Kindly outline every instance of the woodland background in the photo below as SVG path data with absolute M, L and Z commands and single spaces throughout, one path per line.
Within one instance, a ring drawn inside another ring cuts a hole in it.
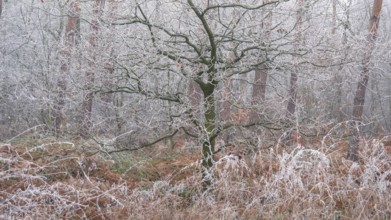
M 380 0 L 263 0 L 131 0 L 0 0 L 0 142 L 4 143 L 0 148 L 0 218 L 14 218 L 29 217 L 41 219 L 55 218 L 138 219 L 182 219 L 188 216 L 193 219 L 253 219 L 324 218 L 328 219 L 365 218 L 390 219 L 390 181 L 391 117 L 391 4 Z

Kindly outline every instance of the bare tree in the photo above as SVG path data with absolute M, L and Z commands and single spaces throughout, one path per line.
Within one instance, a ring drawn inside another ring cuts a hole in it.
M 353 118 L 356 120 L 362 120 L 366 89 L 368 83 L 369 77 L 371 57 L 373 51 L 375 46 L 375 41 L 377 36 L 380 17 L 381 10 L 382 6 L 382 0 L 374 0 L 374 4 L 373 6 L 372 13 L 369 24 L 369 33 L 367 39 L 368 43 L 368 47 L 364 56 L 363 62 L 362 64 L 363 68 L 361 74 L 361 78 L 357 85 L 356 93 L 354 98 L 353 109 Z
M 3 6 L 3 0 L 0 0 L 0 18 L 2 16 Z
M 296 12 L 296 16 L 295 37 L 294 50 L 295 56 L 293 59 L 294 64 L 290 72 L 290 81 L 288 95 L 289 95 L 288 100 L 286 116 L 289 125 L 292 123 L 292 119 L 295 118 L 296 106 L 298 89 L 298 85 L 299 57 L 297 57 L 301 46 L 302 38 L 302 27 L 304 12 L 304 0 L 297 0 L 296 3 L 297 7 Z M 292 128 L 288 128 L 288 130 L 284 132 L 282 139 L 283 144 L 287 145 L 291 145 Z
M 93 100 L 93 92 L 91 91 L 94 85 L 95 77 L 94 77 L 96 69 L 96 57 L 97 49 L 96 51 L 97 43 L 97 36 L 99 32 L 99 17 L 103 7 L 104 7 L 104 0 L 95 0 L 93 8 L 93 18 L 91 22 L 91 28 L 88 39 L 89 45 L 90 56 L 88 60 L 88 69 L 86 75 L 87 85 L 86 83 L 87 94 L 82 104 L 82 107 L 84 118 L 82 125 L 81 135 L 84 137 L 88 137 L 88 130 L 91 126 L 91 116 Z
M 368 46 L 363 58 L 362 65 L 362 71 L 360 75 L 360 79 L 357 86 L 354 98 L 353 107 L 353 111 L 352 115 L 354 120 L 361 121 L 363 116 L 363 112 L 365 101 L 366 89 L 368 84 L 369 78 L 371 59 L 375 46 L 375 41 L 377 36 L 382 5 L 383 0 L 374 0 L 372 11 L 369 23 L 369 33 L 367 37 Z M 354 161 L 358 161 L 359 158 L 358 151 L 359 138 L 357 129 L 354 129 L 354 134 L 350 146 L 347 158 Z
M 355 95 L 347 76 L 351 70 L 357 68 L 357 51 L 364 47 L 367 51 L 362 63 L 362 70 L 354 101 L 353 119 L 362 120 L 365 91 L 368 81 L 371 62 L 384 69 L 384 76 L 389 72 L 389 64 L 373 57 L 384 55 L 380 48 L 376 48 L 376 53 L 372 53 L 377 32 L 378 14 L 373 16 L 368 40 L 372 43 L 362 47 L 358 45 L 362 23 L 368 23 L 366 19 L 360 19 L 365 8 L 359 3 L 352 1 L 352 7 L 342 7 L 350 1 L 294 1 L 188 0 L 166 1 L 151 0 L 135 1 L 96 0 L 90 1 L 38 1 L 20 0 L 2 4 L 7 8 L 2 14 L 0 29 L 0 82 L 2 91 L 6 91 L 8 95 L 1 95 L 1 120 L 8 122 L 0 126 L 7 128 L 9 122 L 22 126 L 12 121 L 16 118 L 26 124 L 51 123 L 47 115 L 55 118 L 52 125 L 59 136 L 66 126 L 84 136 L 92 137 L 98 141 L 111 139 L 114 145 L 106 145 L 110 153 L 138 150 L 172 138 L 174 142 L 180 133 L 186 136 L 186 146 L 198 146 L 202 157 L 202 173 L 205 189 L 212 185 L 216 154 L 227 145 L 254 150 L 266 145 L 273 147 L 283 131 L 298 127 L 301 132 L 306 132 L 324 122 L 334 120 L 346 100 Z M 389 89 L 386 85 L 379 84 L 378 94 L 368 97 L 383 101 Z M 381 114 L 387 115 L 390 111 L 388 106 Z M 285 123 L 287 117 L 290 122 L 296 119 L 297 124 Z M 312 122 L 310 129 L 301 129 Z M 379 101 L 372 101 L 374 109 Z M 117 144 L 124 137 L 123 145 Z M 71 11 L 63 16 L 64 10 Z M 7 16 L 12 13 L 12 20 Z
M 59 56 L 60 62 L 60 69 L 61 75 L 57 82 L 57 100 L 54 108 L 55 114 L 55 134 L 63 133 L 66 122 L 66 118 L 64 112 L 64 108 L 66 100 L 66 95 L 67 85 L 66 78 L 69 73 L 70 69 L 71 51 L 72 47 L 76 44 L 79 38 L 78 28 L 79 24 L 80 4 L 78 0 L 71 2 L 70 7 L 70 11 L 67 17 L 67 22 L 65 30 L 64 40 L 64 45 L 60 52 Z
M 241 31 L 240 24 L 248 20 L 248 12 L 260 9 L 268 5 L 278 3 L 270 1 L 266 3 L 253 5 L 234 3 L 199 4 L 191 0 L 186 0 L 177 5 L 184 8 L 185 13 L 179 21 L 190 22 L 197 27 L 192 30 L 182 30 L 182 26 L 160 25 L 149 19 L 145 10 L 149 6 L 140 4 L 136 6 L 137 12 L 134 18 L 130 21 L 116 23 L 119 25 L 144 25 L 150 33 L 151 42 L 158 57 L 165 57 L 174 67 L 180 66 L 179 76 L 189 81 L 187 93 L 191 102 L 190 108 L 192 112 L 202 112 L 202 119 L 194 115 L 190 116 L 193 123 L 200 131 L 200 139 L 202 151 L 203 182 L 206 189 L 213 181 L 213 170 L 216 138 L 227 129 L 237 125 L 236 122 L 218 124 L 216 108 L 216 94 L 219 87 L 223 82 L 228 82 L 234 76 L 242 76 L 254 71 L 266 62 L 262 57 L 256 60 L 252 59 L 254 53 L 259 53 L 265 49 L 263 45 L 250 39 L 259 33 Z M 179 94 L 161 94 L 137 87 L 136 91 L 132 88 L 127 88 L 129 93 L 136 92 L 182 105 L 186 103 Z M 277 53 L 270 57 L 271 60 L 283 53 Z M 232 18 L 233 11 L 237 11 L 237 16 Z M 201 103 L 197 104 L 200 100 L 197 94 L 201 94 Z M 210 13 L 215 13 L 215 16 L 210 16 Z M 151 67 L 158 66 L 154 63 Z
M 291 72 L 290 78 L 290 82 L 289 97 L 287 108 L 287 114 L 288 118 L 292 118 L 294 116 L 296 108 L 297 91 L 298 87 L 298 75 L 297 70 L 298 72 L 298 68 L 296 65 Z M 304 8 L 304 0 L 297 0 L 296 26 L 295 45 L 295 50 L 296 54 L 299 51 L 302 39 L 302 27 Z
M 266 97 L 267 82 L 268 76 L 268 67 L 266 62 L 256 69 L 254 79 L 254 83 L 252 87 L 252 98 L 251 103 L 253 107 L 264 101 Z M 261 31 L 267 32 L 263 35 L 261 40 L 265 45 L 269 45 L 270 41 L 273 18 L 273 14 L 272 7 L 274 6 L 265 7 L 263 12 L 264 16 L 261 25 Z M 255 109 L 250 116 L 250 120 L 257 120 L 259 114 L 258 113 L 259 109 Z M 266 57 L 260 59 L 267 59 L 268 53 L 267 48 L 264 55 L 260 55 Z

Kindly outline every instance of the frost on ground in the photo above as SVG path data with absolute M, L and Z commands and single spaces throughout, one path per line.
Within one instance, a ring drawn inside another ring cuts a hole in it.
M 208 191 L 202 191 L 199 158 L 195 158 L 192 152 L 182 149 L 169 156 L 160 154 L 152 160 L 139 163 L 137 169 L 129 167 L 126 172 L 122 174 L 115 170 L 113 163 L 97 155 L 88 157 L 77 151 L 77 146 L 73 146 L 68 143 L 56 143 L 30 149 L 8 145 L 0 149 L 0 219 L 166 219 L 356 219 L 391 219 L 391 166 L 390 153 L 381 140 L 362 141 L 360 164 L 343 159 L 345 155 L 343 143 L 339 146 L 333 145 L 333 149 L 323 147 L 319 149 L 301 146 L 291 149 L 285 149 L 278 153 L 272 149 L 264 149 L 245 159 L 237 155 L 229 154 L 221 157 L 214 165 L 214 183 Z M 159 178 L 152 175 L 154 167 L 161 172 Z M 140 179 L 133 178 L 131 172 L 145 176 Z

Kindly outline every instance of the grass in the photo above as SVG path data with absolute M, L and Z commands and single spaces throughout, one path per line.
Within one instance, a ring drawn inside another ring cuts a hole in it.
M 268 148 L 242 158 L 232 154 L 220 155 L 214 167 L 215 180 L 210 190 L 202 192 L 200 171 L 199 152 L 187 149 L 160 148 L 132 154 L 112 155 L 111 159 L 99 154 L 88 158 L 80 149 L 78 143 L 56 142 L 49 138 L 43 141 L 38 140 L 12 143 L 12 152 L 0 152 L 0 219 L 20 219 L 24 218 L 41 219 L 391 219 L 391 164 L 389 146 L 384 146 L 385 141 L 369 140 L 362 140 L 360 149 L 361 159 L 359 163 L 354 163 L 345 159 L 347 148 L 346 142 L 342 141 L 330 144 L 288 147 L 282 149 Z

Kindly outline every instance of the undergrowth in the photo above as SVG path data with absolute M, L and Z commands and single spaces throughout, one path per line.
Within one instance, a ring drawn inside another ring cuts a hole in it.
M 391 164 L 389 148 L 380 140 L 362 141 L 360 151 L 361 159 L 359 163 L 354 163 L 345 159 L 347 148 L 346 142 L 328 144 L 323 142 L 321 146 L 302 146 L 264 149 L 244 158 L 234 154 L 221 155 L 214 168 L 215 181 L 208 191 L 203 191 L 201 186 L 200 163 L 198 154 L 185 149 L 175 149 L 166 148 L 153 152 L 144 152 L 145 156 L 135 155 L 119 155 L 108 158 L 103 155 L 86 156 L 75 143 L 57 142 L 40 143 L 36 146 L 4 145 L 0 147 L 0 219 L 391 219 Z

